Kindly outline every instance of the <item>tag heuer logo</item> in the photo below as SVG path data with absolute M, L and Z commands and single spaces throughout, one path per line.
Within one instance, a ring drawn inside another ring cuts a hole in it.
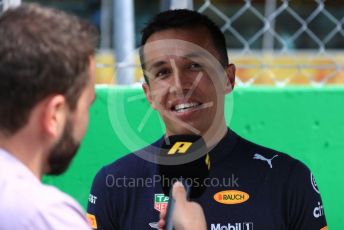
M 169 197 L 164 195 L 165 194 L 155 194 L 154 197 L 154 209 L 155 209 L 160 212 L 167 209 L 168 201 L 169 201 Z

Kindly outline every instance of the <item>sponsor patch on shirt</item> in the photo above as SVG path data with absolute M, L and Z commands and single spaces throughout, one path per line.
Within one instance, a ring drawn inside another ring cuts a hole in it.
M 89 198 L 88 199 L 90 203 L 95 204 L 96 204 L 97 197 L 91 194 L 89 194 Z
M 97 225 L 96 218 L 94 215 L 87 213 L 86 212 L 86 217 L 92 229 L 97 229 Z
M 221 191 L 216 193 L 213 198 L 216 201 L 219 203 L 230 205 L 231 204 L 239 204 L 245 202 L 249 199 L 249 194 L 245 192 L 237 190 L 228 190 L 224 191 Z
M 241 223 L 234 223 L 222 224 L 220 223 L 214 224 L 212 222 L 211 226 L 211 230 L 253 230 L 253 222 L 245 222 Z
M 311 178 L 311 183 L 313 188 L 316 192 L 316 193 L 320 194 L 319 190 L 317 185 L 313 174 L 312 173 L 310 174 Z
M 320 218 L 318 217 L 324 216 L 324 210 L 322 205 L 319 201 L 317 204 L 317 205 L 313 210 L 313 216 L 316 218 Z
M 154 209 L 155 209 L 160 212 L 167 209 L 168 201 L 169 201 L 169 197 L 164 195 L 165 194 L 154 194 Z

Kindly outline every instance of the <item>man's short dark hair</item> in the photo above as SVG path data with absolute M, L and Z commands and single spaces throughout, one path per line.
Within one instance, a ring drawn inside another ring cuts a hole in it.
M 147 25 L 142 31 L 141 47 L 140 51 L 140 55 L 141 65 L 144 70 L 144 63 L 143 50 L 142 48 L 145 44 L 150 36 L 155 33 L 161 31 L 171 29 L 185 29 L 198 27 L 202 27 L 206 28 L 209 32 L 213 41 L 215 47 L 220 56 L 219 62 L 224 66 L 228 66 L 228 60 L 226 44 L 224 35 L 217 25 L 206 16 L 198 12 L 184 9 L 180 9 L 176 10 L 170 10 L 162 12 L 156 15 Z M 144 75 L 146 82 L 148 83 L 147 75 Z
M 35 4 L 25 4 L 19 7 L 5 11 L 0 17 L 0 130 L 3 134 L 10 135 L 14 133 L 26 124 L 31 110 L 37 103 L 51 95 L 61 94 L 65 96 L 67 103 L 71 110 L 75 109 L 82 91 L 89 81 L 89 71 L 90 57 L 94 54 L 97 41 L 97 30 L 87 22 L 58 10 L 45 8 Z

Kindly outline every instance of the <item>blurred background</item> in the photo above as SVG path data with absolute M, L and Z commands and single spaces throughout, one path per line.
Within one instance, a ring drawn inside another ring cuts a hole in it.
M 344 44 L 344 0 L 294 0 L 290 1 L 286 0 L 186 0 L 82 0 L 23 0 L 20 2 L 36 2 L 68 11 L 90 20 L 99 29 L 101 36 L 99 46 L 98 57 L 97 84 L 132 84 L 143 81 L 143 77 L 136 49 L 140 46 L 140 31 L 150 18 L 161 10 L 180 8 L 187 8 L 196 10 L 209 16 L 221 29 L 226 37 L 230 60 L 237 65 L 237 86 L 266 85 L 281 87 L 289 85 L 306 85 L 319 86 L 332 84 L 339 85 L 344 85 L 344 58 L 343 54 Z M 1 0 L 11 2 L 17 2 L 21 0 Z

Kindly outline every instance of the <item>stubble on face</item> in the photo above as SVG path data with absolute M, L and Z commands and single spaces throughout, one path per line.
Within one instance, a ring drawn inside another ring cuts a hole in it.
M 66 171 L 72 160 L 76 154 L 78 149 L 79 149 L 80 143 L 80 142 L 75 140 L 73 137 L 73 125 L 70 119 L 68 119 L 65 124 L 65 126 L 61 137 L 59 141 L 52 148 L 48 157 L 48 170 L 47 174 L 50 175 L 59 175 Z

